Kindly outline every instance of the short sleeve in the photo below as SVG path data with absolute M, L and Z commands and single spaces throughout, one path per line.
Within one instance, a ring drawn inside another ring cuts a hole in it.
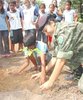
M 24 15 L 23 11 L 24 10 L 20 11 L 20 15 L 22 19 L 24 19 Z
M 76 31 L 77 29 L 75 25 L 68 25 L 64 27 L 58 31 L 59 33 L 58 38 L 57 36 L 57 40 L 58 46 L 56 47 L 57 49 L 57 58 L 71 59 L 73 55 L 75 48 L 75 44 L 77 41 L 76 42 L 77 38 L 76 36 L 75 38 Z

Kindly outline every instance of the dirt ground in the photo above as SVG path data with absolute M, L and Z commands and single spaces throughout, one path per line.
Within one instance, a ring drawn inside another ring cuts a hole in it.
M 33 65 L 31 63 L 27 68 L 27 70 L 20 75 L 12 75 L 8 74 L 9 71 L 16 70 L 23 64 L 24 59 L 22 54 L 20 53 L 16 54 L 18 55 L 12 57 L 6 58 L 0 58 L 0 100 L 83 100 L 83 94 L 81 94 L 77 87 L 77 81 L 68 81 L 64 79 L 65 75 L 68 73 L 66 68 L 63 69 L 62 73 L 58 79 L 55 83 L 53 87 L 49 90 L 42 92 L 39 87 L 40 85 L 38 80 L 31 79 L 31 75 L 37 72 L 33 71 L 31 71 L 31 69 Z M 11 98 L 9 97 L 12 96 Z M 17 95 L 18 93 L 18 97 Z

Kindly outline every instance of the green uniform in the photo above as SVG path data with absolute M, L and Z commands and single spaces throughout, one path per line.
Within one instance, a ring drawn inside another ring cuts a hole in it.
M 67 60 L 67 65 L 73 69 L 77 69 L 75 68 L 79 67 L 80 64 L 83 64 L 83 23 L 76 23 L 68 24 L 68 25 L 64 23 L 63 24 L 59 23 L 61 24 L 57 24 L 57 30 L 55 34 L 54 33 L 53 42 L 54 40 L 55 51 L 53 55 L 54 56 L 57 58 L 63 58 Z M 82 90 L 83 93 L 83 74 L 82 76 L 79 82 L 80 82 L 81 85 L 80 86 L 81 89 L 79 90 Z
M 81 23 L 76 23 L 65 25 L 67 24 L 63 24 L 59 23 L 61 24 L 57 25 L 57 30 L 55 34 L 54 35 L 54 41 L 53 39 L 55 48 L 55 53 L 52 55 L 55 56 L 58 58 L 62 58 L 67 59 L 68 65 L 71 67 L 73 67 L 73 69 L 78 67 L 83 61 L 83 24 Z

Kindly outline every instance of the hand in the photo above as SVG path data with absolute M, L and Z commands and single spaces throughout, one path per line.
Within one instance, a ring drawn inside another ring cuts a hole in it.
M 36 80 L 40 78 L 41 76 L 41 72 L 38 73 L 31 76 L 31 79 L 35 79 Z
M 41 85 L 40 88 L 42 91 L 50 89 L 53 85 L 51 81 L 50 83 L 49 79 L 48 81 Z
M 46 81 L 46 75 L 42 73 L 40 77 L 40 84 L 44 84 Z
M 37 23 L 36 22 L 32 22 L 32 24 L 36 26 Z

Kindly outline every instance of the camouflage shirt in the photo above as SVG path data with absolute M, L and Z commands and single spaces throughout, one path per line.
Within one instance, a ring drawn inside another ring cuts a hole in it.
M 56 56 L 58 58 L 63 58 L 68 60 L 70 64 L 75 66 L 79 66 L 80 63 L 83 63 L 83 24 L 81 23 L 74 23 L 70 24 L 60 23 L 56 25 L 58 26 L 57 27 L 56 34 L 55 32 L 53 39 L 54 37 L 54 40 L 55 52 L 53 56 Z

